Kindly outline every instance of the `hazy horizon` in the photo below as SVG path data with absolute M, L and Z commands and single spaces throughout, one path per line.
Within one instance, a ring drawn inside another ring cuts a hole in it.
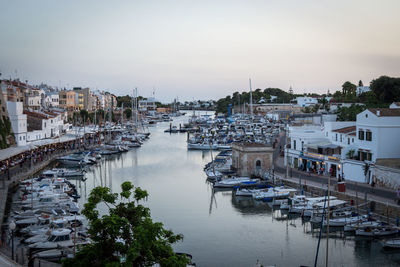
M 291 85 L 295 93 L 322 93 L 338 91 L 346 80 L 356 83 L 361 79 L 366 86 L 372 80 L 382 75 L 399 76 L 400 64 L 400 1 L 393 0 L 375 1 L 317 1 L 313 0 L 299 1 L 121 1 L 8 1 L 0 0 L 2 15 L 0 19 L 0 78 L 19 78 L 33 84 L 46 83 L 53 86 L 72 88 L 78 86 L 109 91 L 117 95 L 131 94 L 133 88 L 137 87 L 141 96 L 149 97 L 155 90 L 155 97 L 162 102 L 167 102 L 178 96 L 181 101 L 196 99 L 217 99 L 238 91 L 249 91 L 248 79 L 252 78 L 253 88 L 277 87 L 287 91 Z

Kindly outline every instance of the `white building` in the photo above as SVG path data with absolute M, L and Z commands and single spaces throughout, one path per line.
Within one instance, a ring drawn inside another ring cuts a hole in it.
M 35 141 L 41 139 L 58 137 L 63 130 L 63 120 L 61 114 L 45 111 L 47 112 L 33 112 L 24 110 L 24 112 L 27 116 L 28 126 L 29 131 L 27 141 Z M 36 132 L 33 134 L 29 134 L 29 132 Z
M 303 107 L 308 107 L 312 105 L 318 104 L 318 100 L 316 98 L 310 97 L 298 97 L 296 98 L 297 104 L 298 106 Z
M 368 109 L 358 114 L 356 122 L 325 122 L 323 127 L 314 126 L 289 127 L 290 146 L 285 149 L 285 164 L 289 161 L 289 166 L 303 170 L 312 169 L 320 169 L 323 165 L 325 175 L 328 169 L 332 169 L 334 176 L 339 177 L 339 175 L 345 179 L 365 183 L 370 183 L 375 175 L 375 170 L 379 167 L 375 164 L 379 161 L 390 159 L 400 159 L 400 142 L 397 140 L 400 135 L 400 109 L 394 108 L 390 109 Z M 400 185 L 400 178 L 398 184 Z
M 388 107 L 391 109 L 400 109 L 400 102 L 394 102 Z
M 341 146 L 332 142 L 331 137 L 335 136 L 332 132 L 336 127 L 340 127 L 340 124 L 333 124 L 326 126 L 314 125 L 291 127 L 289 129 L 290 146 L 285 149 L 285 156 L 284 163 L 289 162 L 290 167 L 303 171 L 312 171 L 321 172 L 325 175 L 328 175 L 331 168 L 332 172 L 332 175 L 338 178 L 341 173 Z
M 59 93 L 55 91 L 54 92 L 48 91 L 44 93 L 43 106 L 43 108 L 58 108 L 59 106 Z
M 369 86 L 358 86 L 356 89 L 356 94 L 357 96 L 361 95 L 361 94 L 366 92 L 371 91 Z
M 386 108 L 382 109 L 368 109 L 357 115 L 357 127 L 358 155 L 360 160 L 366 160 L 374 162 L 378 159 L 389 158 L 400 158 L 400 143 L 398 139 L 400 135 L 400 109 L 395 109 Z
M 16 140 L 17 146 L 22 146 L 26 145 L 27 137 L 26 139 L 27 131 L 27 115 L 23 114 L 23 103 L 21 102 L 13 102 L 7 101 L 7 108 L 9 115 L 13 132 Z
M 146 99 L 139 100 L 138 107 L 140 111 L 157 110 L 156 101 L 154 97 L 150 97 Z
M 362 112 L 357 115 L 356 128 L 355 144 L 348 148 L 348 153 L 346 158 L 343 162 L 343 172 L 345 176 L 352 180 L 362 182 L 371 183 L 375 172 L 375 163 L 380 160 L 400 158 L 400 143 L 398 140 L 398 136 L 400 136 L 400 109 L 368 109 Z

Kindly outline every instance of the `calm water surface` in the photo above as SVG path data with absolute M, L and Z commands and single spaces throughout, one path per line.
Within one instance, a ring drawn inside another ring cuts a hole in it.
M 169 122 L 164 122 L 150 128 L 151 137 L 142 147 L 117 156 L 102 160 L 102 163 L 95 166 L 87 173 L 87 181 L 83 183 L 76 182 L 83 197 L 79 200 L 82 207 L 93 186 L 109 186 L 113 192 L 119 192 L 121 182 L 128 181 L 148 191 L 149 198 L 146 204 L 151 210 L 153 220 L 162 222 L 166 227 L 184 235 L 184 240 L 174 246 L 176 251 L 192 254 L 194 262 L 199 266 L 254 266 L 258 258 L 263 265 L 290 266 L 304 265 L 313 266 L 318 238 L 317 232 L 312 234 L 310 224 L 302 222 L 301 218 L 289 219 L 278 211 L 273 211 L 266 203 L 256 202 L 250 199 L 233 197 L 231 191 L 213 192 L 203 171 L 204 165 L 211 160 L 210 152 L 194 151 L 186 151 L 186 134 L 169 134 L 162 132 L 169 127 Z M 383 252 L 379 242 L 366 240 L 357 240 L 353 237 L 338 237 L 329 239 L 329 258 L 330 266 L 400 266 L 400 253 Z M 322 239 L 318 266 L 325 266 L 326 239 Z M 186 122 L 188 117 L 181 117 L 174 120 L 173 125 Z

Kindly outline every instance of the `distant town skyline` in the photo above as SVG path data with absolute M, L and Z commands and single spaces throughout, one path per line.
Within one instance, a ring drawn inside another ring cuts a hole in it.
M 324 93 L 338 91 L 346 80 L 356 83 L 361 79 L 366 86 L 372 80 L 382 75 L 399 76 L 400 64 L 400 18 L 398 14 L 400 2 L 395 0 L 373 1 L 313 1 L 162 1 L 10 1 L 0 0 L 2 15 L 0 19 L 0 78 L 19 78 L 32 84 L 46 83 L 53 86 L 72 88 L 76 86 L 109 91 L 117 95 L 131 94 L 133 88 L 137 87 L 141 96 L 150 97 L 155 91 L 155 97 L 162 102 L 169 102 L 178 97 L 181 101 L 197 99 L 218 99 L 237 91 L 249 91 L 248 79 L 252 77 L 253 89 L 275 87 L 288 91 L 291 85 L 295 93 Z

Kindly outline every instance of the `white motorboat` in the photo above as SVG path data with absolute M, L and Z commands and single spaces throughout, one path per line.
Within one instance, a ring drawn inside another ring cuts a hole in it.
M 187 148 L 191 150 L 216 150 L 218 149 L 218 145 L 217 144 L 199 143 L 187 143 Z
M 387 226 L 385 227 L 381 227 L 375 228 L 367 227 L 363 229 L 358 229 L 355 231 L 355 235 L 358 236 L 380 237 L 385 236 L 394 235 L 398 233 L 400 231 L 396 228 L 388 226 Z
M 38 259 L 40 259 L 52 262 L 59 262 L 62 258 L 69 257 L 69 255 L 73 256 L 73 255 L 72 251 L 64 249 L 50 249 L 48 250 L 40 251 L 33 254 L 32 257 Z
M 24 240 L 22 241 L 25 243 L 30 244 L 34 243 L 43 242 L 47 241 L 47 240 L 49 237 L 49 235 L 45 233 L 42 234 L 36 235 L 35 235 Z
M 79 155 L 74 154 L 70 154 L 72 155 L 62 156 L 57 158 L 57 161 L 65 165 L 72 166 L 83 166 L 89 164 L 93 164 L 93 162 L 87 157 Z
M 246 177 L 236 177 L 232 178 L 229 178 L 218 181 L 214 183 L 214 187 L 217 188 L 232 188 L 235 186 L 241 186 L 256 185 L 261 180 L 257 179 L 253 179 Z
M 342 218 L 330 219 L 329 221 L 329 225 L 333 227 L 343 227 L 347 224 L 354 224 L 354 223 L 366 221 L 368 217 L 367 215 L 365 215 L 361 216 L 347 217 Z M 321 223 L 321 218 L 319 217 L 314 217 L 311 219 L 313 223 Z M 327 225 L 327 221 L 324 217 L 324 220 L 323 225 L 325 226 Z
M 393 238 L 391 239 L 390 239 L 383 241 L 383 248 L 390 249 L 400 249 L 400 238 Z
M 206 174 L 208 179 L 213 180 L 217 180 L 223 176 L 221 172 L 218 171 L 213 169 L 213 168 L 206 170 Z
M 235 193 L 236 196 L 241 196 L 252 197 L 254 193 L 256 193 L 262 190 L 268 190 L 266 189 L 256 189 L 238 188 Z
M 364 221 L 366 222 L 346 224 L 344 227 L 344 231 L 347 232 L 353 232 L 357 230 L 358 229 L 364 229 L 369 227 L 370 228 L 375 228 L 381 225 L 381 222 L 375 221 Z
M 34 249 L 47 249 L 45 250 L 52 249 L 70 247 L 74 246 L 74 244 L 72 241 L 70 236 L 71 230 L 67 229 L 56 229 L 51 232 L 51 234 L 47 240 L 48 241 L 41 242 L 37 242 L 29 245 L 29 248 Z
M 253 194 L 253 198 L 257 200 L 269 199 L 280 198 L 280 199 L 284 198 L 288 198 L 291 193 L 291 192 L 295 192 L 298 190 L 294 189 L 281 187 L 277 187 L 273 188 L 270 188 L 266 191 L 260 191 Z
M 71 170 L 63 168 L 52 168 L 54 169 L 44 171 L 42 174 L 45 177 L 51 178 L 56 177 L 62 177 L 66 178 L 73 177 L 82 177 L 84 176 L 84 172 L 79 170 Z

